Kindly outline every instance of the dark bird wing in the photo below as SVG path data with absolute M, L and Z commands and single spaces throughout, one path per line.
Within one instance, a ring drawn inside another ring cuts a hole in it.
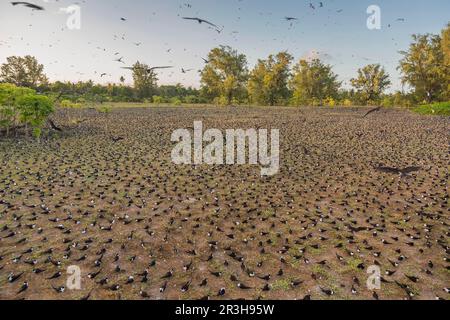
M 376 112 L 381 110 L 381 107 L 377 107 L 377 108 L 372 109 L 367 112 L 363 117 L 364 118 L 366 117 L 372 113 Z
M 199 20 L 202 21 L 202 22 L 207 24 L 217 29 L 218 29 L 220 28 L 216 25 L 206 20 L 202 19 Z
M 187 20 L 191 20 L 199 22 L 200 24 L 203 23 L 207 24 L 217 29 L 218 29 L 220 28 L 216 25 L 204 19 L 191 17 L 183 17 L 183 19 Z
M 397 168 L 383 166 L 379 166 L 381 167 L 377 167 L 376 170 L 381 172 L 393 174 L 399 174 L 402 172 Z
M 48 121 L 52 129 L 59 132 L 60 132 L 64 131 L 56 125 L 53 120 L 49 118 Z
M 404 175 L 410 174 L 411 173 L 416 172 L 421 170 L 421 167 L 413 166 L 412 167 L 408 167 L 404 169 L 401 170 L 401 173 Z
M 11 3 L 13 6 L 22 5 L 26 7 L 30 8 L 34 10 L 40 10 L 38 11 L 46 10 L 42 7 L 28 2 L 11 2 Z
M 149 69 L 149 71 L 153 71 L 159 69 L 164 69 L 173 68 L 173 66 L 159 66 L 157 67 L 153 67 Z

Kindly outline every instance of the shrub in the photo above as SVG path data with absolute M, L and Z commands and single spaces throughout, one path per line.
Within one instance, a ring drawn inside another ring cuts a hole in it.
M 175 106 L 180 106 L 182 105 L 182 101 L 177 97 L 174 97 L 172 98 L 170 103 Z
M 159 96 L 155 96 L 157 95 L 153 96 L 153 103 L 157 104 L 161 104 L 165 102 L 164 101 L 163 97 Z
M 54 112 L 54 108 L 53 103 L 49 97 L 33 94 L 27 94 L 18 98 L 17 102 L 20 113 L 19 118 L 22 124 L 30 125 L 33 129 L 33 134 L 36 138 L 40 138 L 41 132 L 44 125 L 49 115 Z
M 353 102 L 349 99 L 345 99 L 342 103 L 343 106 L 347 107 L 351 107 L 353 104 Z
M 107 114 L 111 113 L 112 110 L 111 107 L 107 106 L 103 106 L 97 109 L 97 111 L 101 113 Z
M 194 95 L 189 95 L 184 98 L 185 102 L 185 103 L 190 104 L 196 104 L 200 102 L 198 97 Z
M 71 101 L 66 99 L 66 100 L 61 101 L 60 106 L 63 108 L 80 108 L 83 106 L 79 103 L 75 103 Z
M 337 103 L 336 102 L 333 98 L 330 97 L 326 99 L 325 98 L 324 105 L 331 107 L 335 107 Z
M 29 126 L 33 129 L 33 133 L 35 137 L 39 138 L 43 127 L 49 115 L 54 112 L 54 108 L 52 100 L 45 96 L 36 94 L 34 90 L 27 88 L 18 87 L 11 84 L 0 84 L 0 126 L 5 127 L 8 135 L 10 128 L 16 128 L 21 125 Z
M 437 103 L 429 105 L 423 105 L 416 108 L 413 111 L 420 114 L 425 115 L 447 116 L 450 116 L 450 102 L 443 102 L 441 103 Z

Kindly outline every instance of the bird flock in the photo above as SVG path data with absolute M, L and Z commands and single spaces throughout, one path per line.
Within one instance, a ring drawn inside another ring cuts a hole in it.
M 402 110 L 381 110 L 363 117 L 364 112 L 357 109 L 221 108 L 178 108 L 115 109 L 107 115 L 85 109 L 60 111 L 54 118 L 57 136 L 45 138 L 40 145 L 22 141 L 0 141 L 0 299 L 194 299 L 449 299 L 449 250 L 448 163 L 448 118 L 421 117 Z M 281 128 L 281 170 L 277 176 L 261 178 L 257 167 L 250 166 L 178 166 L 171 162 L 171 133 L 177 128 L 189 128 L 200 119 L 210 128 Z M 78 266 L 81 271 L 81 290 L 70 290 L 66 284 L 68 266 Z M 368 269 L 377 265 L 381 271 L 381 290 L 367 289 Z
M 284 21 L 288 23 L 289 29 L 293 29 L 305 20 L 305 16 L 319 14 L 327 16 L 327 20 L 325 20 L 325 27 L 332 23 L 337 26 L 338 22 L 332 22 L 332 16 L 344 14 L 344 9 L 336 9 L 336 4 L 332 1 L 306 1 L 304 9 L 301 16 L 289 15 L 279 17 L 275 19 L 279 21 Z M 184 3 L 179 5 L 179 10 L 184 13 L 177 13 L 178 18 L 183 20 L 187 23 L 192 22 L 197 23 L 199 27 L 206 26 L 207 28 L 217 32 L 218 36 L 222 35 L 227 28 L 231 28 L 232 20 L 228 27 L 212 20 L 196 15 L 201 13 L 198 11 L 191 16 L 183 14 L 187 12 L 192 13 L 195 6 L 189 3 Z M 181 72 L 171 71 L 165 76 L 170 79 L 176 76 L 181 77 L 182 82 L 186 80 L 187 70 L 193 71 L 199 69 L 198 67 L 191 67 L 181 66 L 177 69 Z M 29 2 L 11 2 L 12 6 L 17 7 L 21 6 L 35 12 L 45 12 L 46 9 L 42 6 Z M 127 34 L 113 34 L 114 41 L 129 41 L 129 46 L 141 47 L 145 47 L 145 41 L 129 40 Z M 114 81 L 114 77 L 109 70 L 97 70 L 93 73 L 103 81 Z M 168 43 L 164 43 L 167 61 L 164 65 L 175 65 L 170 56 L 173 52 L 173 50 Z M 243 19 L 243 0 L 238 0 L 238 15 L 235 22 L 239 22 Z M 126 64 L 126 58 L 117 51 L 113 60 L 120 64 Z M 404 23 L 407 19 L 399 17 L 391 21 L 386 27 L 391 28 L 396 24 Z M 95 45 L 89 41 L 88 46 L 95 46 L 95 49 L 105 53 L 113 50 L 111 50 L 102 45 Z M 235 41 L 239 41 L 239 31 L 230 29 L 228 35 Z M 122 16 L 117 18 L 120 23 L 119 25 L 131 23 L 131 17 Z M 374 59 L 353 54 L 351 58 L 356 58 L 371 62 Z M 57 47 L 62 40 L 58 40 L 54 43 L 41 45 L 51 48 Z M 80 79 L 88 76 L 86 72 L 74 71 Z M 281 45 L 285 45 L 287 39 L 270 39 L 271 41 L 279 41 Z M 260 12 L 258 15 L 272 17 L 272 13 Z M 265 25 L 269 27 L 273 26 L 273 22 L 271 18 Z M 199 61 L 200 66 L 201 53 L 193 54 Z M 295 45 L 294 38 L 291 38 L 289 46 L 291 47 Z M 154 68 L 153 71 L 162 71 L 169 68 Z M 262 47 L 270 40 L 261 40 Z M 101 59 L 99 55 L 93 52 L 93 57 Z M 224 38 L 218 38 L 214 40 L 221 43 Z M 56 60 L 50 64 L 60 64 L 60 61 Z M 184 53 L 189 52 L 188 48 L 183 48 Z M 337 64 L 344 64 L 344 61 L 336 61 Z M 305 34 L 306 30 L 301 30 L 301 35 Z M 344 57 L 333 57 L 340 60 Z M 293 50 L 300 50 L 300 48 L 293 48 Z M 72 64 L 69 68 L 76 68 Z M 158 14 L 153 12 L 152 17 Z M 397 44 L 397 39 L 392 39 Z M 256 52 L 260 48 L 254 48 Z M 331 55 L 325 54 L 326 58 Z M 56 30 L 53 35 L 57 35 Z M 386 61 L 386 63 L 391 63 L 391 61 Z M 86 3 L 85 0 L 80 3 Z M 63 27 L 60 31 L 64 31 Z

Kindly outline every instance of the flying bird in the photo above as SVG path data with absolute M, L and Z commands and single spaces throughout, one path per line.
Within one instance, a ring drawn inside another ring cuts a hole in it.
M 33 9 L 31 10 L 36 10 L 40 11 L 45 10 L 44 8 L 35 4 L 34 4 L 27 2 L 11 2 L 11 3 L 13 6 L 22 5 L 26 7 Z
M 145 70 L 147 71 L 145 72 L 150 73 L 156 70 L 161 69 L 166 69 L 173 68 L 173 66 L 159 66 L 157 67 L 152 67 Z M 122 69 L 133 70 L 136 68 L 134 67 L 122 67 Z
M 375 169 L 381 172 L 393 174 L 399 174 L 403 176 L 409 175 L 411 173 L 416 172 L 421 170 L 421 167 L 411 166 L 413 167 L 400 168 L 396 168 L 384 166 L 380 166 Z
M 200 24 L 204 23 L 209 25 L 213 27 L 217 30 L 220 30 L 218 26 L 204 19 L 192 17 L 183 17 L 183 19 L 187 20 L 191 20 L 196 21 Z
M 378 107 L 374 108 L 368 111 L 363 117 L 364 118 L 365 118 L 369 115 L 375 112 L 377 112 L 381 110 L 383 108 L 381 107 Z

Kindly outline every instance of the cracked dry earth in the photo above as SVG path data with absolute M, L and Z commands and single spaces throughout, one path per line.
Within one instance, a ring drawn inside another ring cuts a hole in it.
M 339 299 L 448 299 L 449 275 L 449 118 L 423 117 L 400 110 L 387 110 L 362 118 L 366 109 L 216 108 L 145 108 L 114 109 L 109 116 L 90 110 L 61 111 L 54 119 L 65 131 L 38 144 L 32 142 L 0 140 L 0 299 Z M 261 179 L 259 166 L 179 166 L 172 164 L 170 156 L 173 145 L 170 141 L 172 131 L 179 128 L 193 128 L 193 121 L 204 121 L 204 128 L 278 128 L 281 132 L 281 169 L 278 175 Z M 81 290 L 66 289 L 67 268 L 73 264 L 81 268 Z M 381 268 L 381 290 L 367 290 L 368 268 L 374 265 Z M 380 165 L 395 167 L 420 166 L 421 170 L 405 176 L 375 170 Z M 111 137 L 124 137 L 115 143 Z

